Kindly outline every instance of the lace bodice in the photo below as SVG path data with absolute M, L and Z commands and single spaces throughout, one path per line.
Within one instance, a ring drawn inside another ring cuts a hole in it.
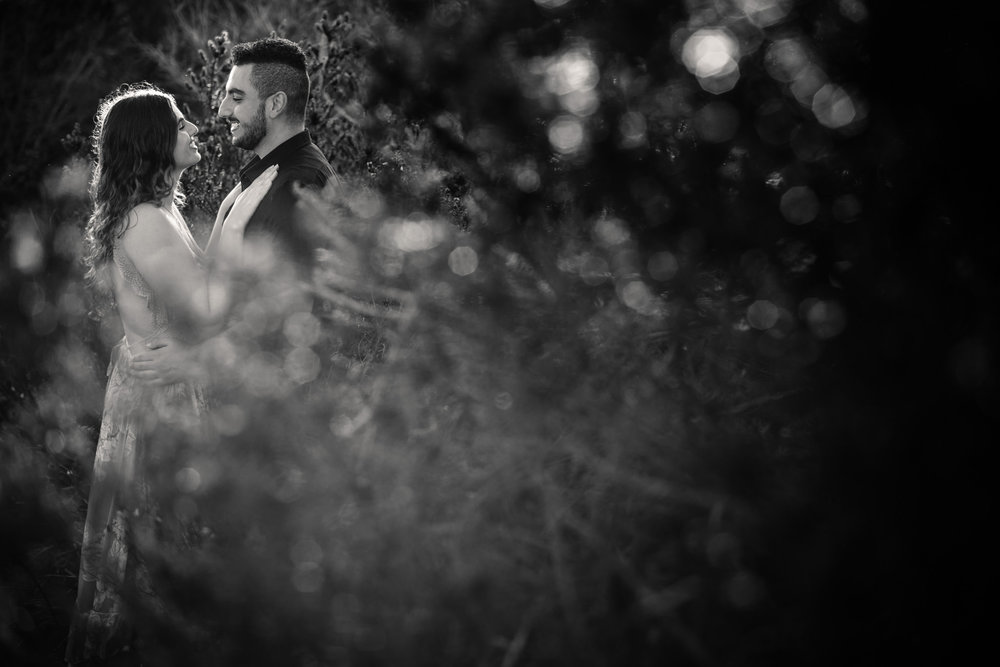
M 112 252 L 114 271 L 118 274 L 113 282 L 117 308 L 128 340 L 133 343 L 152 336 L 158 336 L 165 333 L 173 333 L 171 313 L 163 299 L 158 296 L 136 267 L 123 247 L 121 236 L 114 240 Z M 203 253 L 186 226 L 179 220 L 172 226 L 199 264 L 204 260 Z M 174 214 L 179 219 L 179 213 Z
M 157 299 L 152 290 L 120 245 L 120 238 L 115 243 L 113 250 L 114 263 L 120 271 L 126 287 L 139 297 L 145 299 L 148 310 L 151 315 L 151 322 L 154 335 L 162 332 L 169 327 L 169 315 L 163 303 Z M 122 323 L 127 325 L 124 314 Z

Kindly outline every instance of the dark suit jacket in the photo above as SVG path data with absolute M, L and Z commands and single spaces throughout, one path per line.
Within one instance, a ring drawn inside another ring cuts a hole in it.
M 263 157 L 255 156 L 240 172 L 241 185 L 245 190 L 269 165 L 278 164 L 278 173 L 269 191 L 247 224 L 244 237 L 250 242 L 261 239 L 273 243 L 276 251 L 282 256 L 294 262 L 298 273 L 308 277 L 315 260 L 314 246 L 301 210 L 296 208 L 297 198 L 292 188 L 293 183 L 318 189 L 323 188 L 330 179 L 336 177 L 329 163 L 311 139 L 307 131 L 303 131 L 284 142 Z

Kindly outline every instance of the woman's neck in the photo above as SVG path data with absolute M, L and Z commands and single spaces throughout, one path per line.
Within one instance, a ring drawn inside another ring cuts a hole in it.
M 160 201 L 160 206 L 167 209 L 171 209 L 176 196 L 177 189 L 179 185 L 180 179 L 181 172 L 175 172 L 174 177 L 172 180 L 172 185 L 167 195 L 164 196 Z

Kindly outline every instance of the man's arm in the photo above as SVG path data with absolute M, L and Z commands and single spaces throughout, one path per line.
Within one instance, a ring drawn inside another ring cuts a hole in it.
M 154 338 L 146 341 L 146 350 L 133 356 L 130 366 L 130 373 L 144 384 L 151 386 L 163 386 L 185 381 L 202 382 L 208 377 L 207 370 L 201 362 L 201 351 L 198 345 L 185 345 L 171 338 Z
M 227 375 L 227 371 L 231 371 L 239 356 L 235 345 L 228 335 L 226 330 L 220 334 L 195 344 L 185 344 L 171 338 L 154 338 L 147 340 L 145 350 L 133 356 L 130 367 L 131 374 L 144 384 L 151 386 L 163 386 L 186 381 L 205 384 L 212 378 L 218 379 Z

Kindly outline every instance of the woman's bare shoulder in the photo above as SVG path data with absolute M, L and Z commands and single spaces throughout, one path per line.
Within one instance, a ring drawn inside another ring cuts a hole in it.
M 176 236 L 176 232 L 170 222 L 167 212 L 162 208 L 149 203 L 141 203 L 134 207 L 126 214 L 124 227 L 121 239 L 126 250 L 141 249 L 173 242 Z

